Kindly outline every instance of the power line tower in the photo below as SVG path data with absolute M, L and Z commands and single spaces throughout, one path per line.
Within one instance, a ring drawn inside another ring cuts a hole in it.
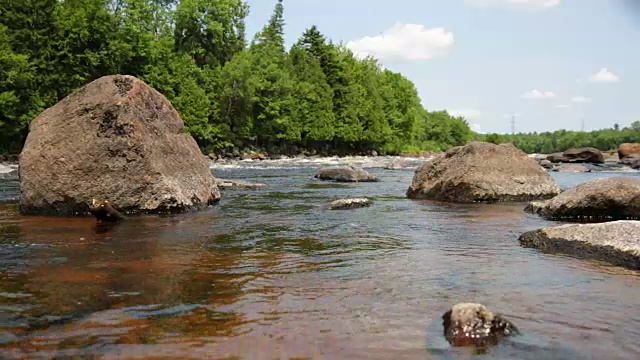
M 515 114 L 512 114 L 511 117 L 510 123 L 511 127 L 511 131 L 512 135 L 515 135 Z

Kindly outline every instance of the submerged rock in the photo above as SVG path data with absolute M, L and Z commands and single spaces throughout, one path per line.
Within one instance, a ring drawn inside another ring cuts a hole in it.
M 401 159 L 400 160 L 392 161 L 388 163 L 384 166 L 384 169 L 389 170 L 398 170 L 407 168 L 407 163 L 405 160 Z
M 373 203 L 369 199 L 365 198 L 350 198 L 346 199 L 341 199 L 333 201 L 329 203 L 329 208 L 333 210 L 344 209 L 360 208 L 369 206 Z
M 467 346 L 484 347 L 498 344 L 504 338 L 511 336 L 520 334 L 519 329 L 508 320 L 499 314 L 495 314 L 488 310 L 484 305 L 476 303 L 459 303 L 443 314 L 443 331 L 445 339 L 453 346 Z
M 614 265 L 640 271 L 640 221 L 624 220 L 611 222 L 592 224 L 570 224 L 526 232 L 519 237 L 520 244 L 526 247 L 535 248 L 550 253 L 562 253 L 579 258 L 604 261 Z
M 100 78 L 82 87 L 39 115 L 30 123 L 29 132 L 20 159 L 19 173 L 20 181 L 20 212 L 25 213 L 53 213 L 70 215 L 87 212 L 93 198 L 109 202 L 114 208 L 127 213 L 144 213 L 177 212 L 203 207 L 219 200 L 220 195 L 207 161 L 193 138 L 186 131 L 180 115 L 164 96 L 140 80 L 132 76 L 114 75 Z
M 549 198 L 558 194 L 559 190 L 551 176 L 537 162 L 511 144 L 504 144 L 498 145 L 481 142 L 473 142 L 461 147 L 452 148 L 443 156 L 434 158 L 416 169 L 412 183 L 407 192 L 408 198 L 421 199 L 429 199 L 458 202 L 505 201 L 523 201 Z
M 526 206 L 525 211 L 535 213 L 547 219 L 554 220 L 577 221 L 585 220 L 600 221 L 621 220 L 640 219 L 640 179 L 632 177 L 612 177 L 590 180 L 565 191 L 553 198 L 542 202 L 533 202 Z
M 591 169 L 580 163 L 563 163 L 553 168 L 553 171 L 558 172 L 569 172 L 573 173 L 580 172 L 591 172 Z
M 340 182 L 375 182 L 379 180 L 376 177 L 359 167 L 351 165 L 349 166 L 333 166 L 321 168 L 317 174 L 313 177 L 323 180 L 332 180 Z
M 108 201 L 98 201 L 93 199 L 91 204 L 89 210 L 94 217 L 99 221 L 104 222 L 116 222 L 121 221 L 127 219 L 124 215 L 112 207 Z
M 224 179 L 216 178 L 216 184 L 218 188 L 259 188 L 266 187 L 266 184 L 250 182 L 242 180 L 228 179 Z

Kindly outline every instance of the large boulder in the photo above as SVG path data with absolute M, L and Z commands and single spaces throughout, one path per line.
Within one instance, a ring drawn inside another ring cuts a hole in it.
M 627 221 L 623 220 L 596 224 L 569 224 L 526 232 L 518 238 L 522 246 L 539 249 L 549 253 L 561 253 L 584 259 L 598 260 L 635 270 L 640 270 L 640 221 Z
M 323 180 L 332 180 L 338 182 L 377 182 L 378 178 L 359 167 L 351 165 L 349 166 L 329 166 L 320 169 L 314 177 Z
M 20 187 L 20 212 L 25 213 L 45 213 L 66 214 L 87 213 L 92 200 L 107 201 L 116 209 L 128 214 L 143 213 L 176 212 L 199 208 L 218 201 L 220 194 L 206 159 L 201 153 L 195 140 L 186 132 L 180 115 L 163 95 L 135 77 L 119 75 L 101 77 L 82 87 L 36 117 L 29 126 L 29 132 L 20 159 L 19 169 Z
M 627 157 L 635 155 L 640 155 L 640 143 L 623 143 L 619 145 L 618 150 L 618 155 L 620 160 L 622 160 Z
M 593 221 L 627 220 L 632 219 L 640 219 L 640 178 L 620 176 L 590 180 L 563 192 L 554 198 L 540 202 L 533 202 L 526 207 L 525 211 L 535 213 L 549 220 L 580 221 L 584 220 Z
M 585 148 L 579 148 L 569 149 L 564 151 L 562 155 L 564 159 L 563 162 L 588 163 L 604 163 L 604 155 L 599 149 L 588 147 Z
M 545 199 L 557 195 L 560 191 L 553 179 L 537 162 L 511 144 L 504 144 L 498 145 L 482 142 L 473 142 L 461 147 L 452 148 L 443 156 L 432 159 L 416 169 L 412 183 L 407 192 L 408 198 L 421 199 L 429 199 L 458 202 L 505 201 L 524 201 L 538 199 Z
M 618 148 L 618 152 L 619 162 L 623 164 L 632 166 L 634 168 L 640 168 L 640 143 L 621 143 Z

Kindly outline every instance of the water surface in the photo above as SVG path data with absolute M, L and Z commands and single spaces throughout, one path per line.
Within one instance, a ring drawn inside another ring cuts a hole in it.
M 489 351 L 490 359 L 631 359 L 640 357 L 640 276 L 637 272 L 519 247 L 517 237 L 524 231 L 556 224 L 522 212 L 523 204 L 463 205 L 407 200 L 404 195 L 414 170 L 384 170 L 377 159 L 320 159 L 322 160 L 220 163 L 212 168 L 216 176 L 266 183 L 266 189 L 224 190 L 222 202 L 206 211 L 178 216 L 138 217 L 111 228 L 97 227 L 93 218 L 66 218 L 18 216 L 15 201 L 18 196 L 17 178 L 0 179 L 0 277 L 0 351 L 3 358 L 45 358 L 70 356 L 111 358 L 296 359 L 306 358 L 349 359 L 463 359 L 474 357 L 468 350 L 451 348 L 442 336 L 441 314 L 458 301 L 477 301 L 510 316 L 524 334 Z M 381 179 L 380 183 L 334 184 L 312 179 L 319 163 L 360 162 Z M 375 202 L 370 208 L 330 212 L 324 205 L 331 200 L 348 196 L 368 196 Z M 552 174 L 563 188 L 600 176 L 618 176 L 622 173 Z M 624 176 L 638 176 L 638 172 L 624 172 Z

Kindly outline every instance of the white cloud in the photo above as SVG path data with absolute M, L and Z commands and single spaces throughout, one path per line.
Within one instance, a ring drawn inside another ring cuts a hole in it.
M 469 125 L 472 131 L 473 131 L 477 133 L 481 133 L 480 134 L 484 133 L 481 128 L 480 124 L 474 123 L 473 123 Z
M 442 28 L 433 28 L 429 29 L 422 25 L 416 24 L 406 24 L 398 23 L 383 31 L 380 35 L 372 36 L 366 36 L 362 38 L 348 42 L 346 46 L 353 51 L 356 56 L 363 57 L 370 55 L 382 60 L 408 60 L 412 61 L 423 60 L 428 60 L 438 56 L 446 55 L 455 42 L 453 34 Z
M 592 82 L 615 82 L 619 81 L 619 76 L 610 71 L 606 68 L 601 68 L 598 72 L 593 74 L 589 77 L 589 81 Z
M 462 117 L 468 120 L 475 119 L 479 118 L 481 116 L 481 112 L 479 110 L 471 109 L 448 109 L 447 111 L 451 116 L 456 117 Z
M 569 108 L 572 106 L 568 104 L 559 104 L 555 106 L 556 108 L 565 109 Z
M 575 96 L 571 98 L 571 101 L 575 103 L 586 103 L 591 102 L 591 99 L 586 97 L 580 96 Z
M 521 95 L 522 98 L 529 99 L 548 99 L 555 98 L 556 96 L 553 92 L 549 91 L 542 91 L 535 89 L 532 90 L 527 92 Z
M 560 4 L 560 0 L 465 0 L 466 6 L 470 7 L 493 8 L 505 7 L 518 8 L 551 8 L 556 6 Z

